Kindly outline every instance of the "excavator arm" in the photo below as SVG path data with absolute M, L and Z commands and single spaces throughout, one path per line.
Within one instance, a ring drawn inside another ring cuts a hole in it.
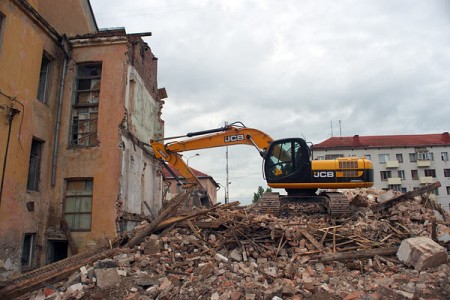
M 236 122 L 220 128 L 190 133 L 185 136 L 181 136 L 172 138 L 168 138 L 160 140 L 151 140 L 150 144 L 153 149 L 155 157 L 167 163 L 179 172 L 186 180 L 183 188 L 192 188 L 201 187 L 199 180 L 181 157 L 182 152 L 187 151 L 244 144 L 255 146 L 262 157 L 265 157 L 266 152 L 273 140 L 269 135 L 259 130 L 245 127 L 241 122 Z M 178 138 L 184 138 L 184 139 L 164 144 L 164 141 Z

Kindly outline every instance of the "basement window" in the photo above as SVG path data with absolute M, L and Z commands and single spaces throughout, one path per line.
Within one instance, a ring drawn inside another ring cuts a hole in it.
M 31 147 L 29 163 L 27 190 L 34 191 L 39 191 L 39 185 L 41 169 L 42 150 L 43 142 L 33 139 Z
M 89 147 L 98 145 L 97 135 L 98 113 L 100 87 L 101 75 L 101 71 L 102 67 L 100 63 L 84 63 L 77 66 L 75 98 L 72 108 L 72 120 L 70 136 L 70 144 L 74 146 Z
M 21 264 L 22 268 L 29 268 L 32 266 L 33 256 L 33 252 L 36 234 L 34 233 L 26 233 L 24 236 L 22 249 Z
M 64 203 L 64 215 L 65 219 L 68 224 L 71 231 L 91 231 L 92 207 L 93 179 L 83 179 L 81 180 L 68 180 L 67 183 L 66 195 Z
M 44 53 L 42 57 L 40 72 L 38 89 L 37 98 L 39 101 L 45 104 L 48 102 L 49 77 L 49 76 L 51 61 L 48 56 Z

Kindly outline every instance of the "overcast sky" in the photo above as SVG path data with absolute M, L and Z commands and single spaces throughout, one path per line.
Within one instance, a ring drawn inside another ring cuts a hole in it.
M 360 1 L 356 0 L 331 1 L 267 0 L 91 0 L 99 28 L 114 27 L 125 27 L 128 33 L 152 31 L 152 37 L 145 39 L 158 59 L 158 85 L 166 88 L 169 96 L 163 109 L 166 136 L 177 136 L 188 132 L 220 127 L 226 122 L 242 121 L 246 126 L 263 130 L 275 139 L 300 136 L 315 144 L 333 136 L 440 133 L 450 130 L 450 1 L 394 0 Z M 255 149 L 247 146 L 229 147 L 230 199 L 248 203 L 259 185 L 266 186 L 262 176 L 261 159 Z M 225 148 L 210 150 L 186 153 L 190 165 L 214 177 L 218 183 L 225 185 Z M 223 200 L 223 187 L 219 192 L 219 200 Z

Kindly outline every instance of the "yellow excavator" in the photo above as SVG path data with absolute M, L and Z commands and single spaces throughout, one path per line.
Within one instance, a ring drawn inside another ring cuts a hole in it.
M 269 187 L 277 189 L 285 189 L 288 194 L 279 198 L 280 204 L 295 204 L 306 205 L 313 204 L 321 206 L 333 217 L 339 217 L 349 212 L 349 206 L 347 197 L 341 193 L 333 192 L 317 192 L 321 190 L 363 188 L 373 186 L 373 166 L 370 160 L 363 158 L 349 157 L 330 160 L 313 160 L 310 148 L 303 138 L 289 138 L 274 140 L 267 134 L 259 130 L 245 127 L 241 122 L 235 122 L 224 127 L 189 133 L 182 136 L 149 141 L 155 155 L 164 165 L 168 164 L 175 169 L 184 177 L 183 188 L 192 191 L 202 189 L 200 182 L 182 158 L 181 152 L 187 151 L 244 144 L 254 146 L 259 152 L 264 161 L 264 177 Z M 175 141 L 164 143 L 169 139 Z

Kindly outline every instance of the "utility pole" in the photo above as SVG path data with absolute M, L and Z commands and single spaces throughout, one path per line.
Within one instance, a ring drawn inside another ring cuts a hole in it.
M 229 156 L 228 150 L 228 146 L 226 146 L 226 177 L 225 194 L 225 204 L 229 203 L 229 176 L 228 159 L 228 154 Z M 228 124 L 225 120 L 225 128 Z

